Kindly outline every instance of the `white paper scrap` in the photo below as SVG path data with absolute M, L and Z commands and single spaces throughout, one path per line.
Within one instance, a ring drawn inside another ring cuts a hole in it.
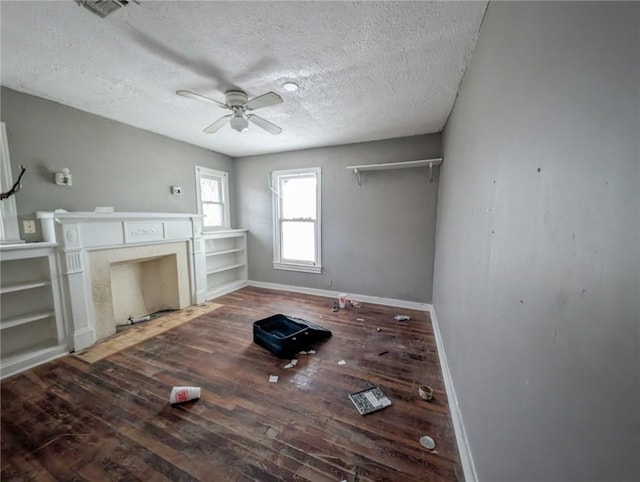
M 294 365 L 290 363 L 287 364 L 282 368 L 287 369 L 292 368 Z
M 346 361 L 344 360 L 340 360 L 338 363 L 338 365 L 345 365 L 346 363 Z
M 299 354 L 302 355 L 306 355 L 307 353 L 307 351 L 300 351 Z
M 366 320 L 363 318 L 356 318 L 356 321 L 361 321 L 361 322 Z
M 310 354 L 314 354 L 317 352 L 314 350 L 310 350 L 306 353 Z
M 279 378 L 278 376 L 274 375 L 270 375 L 269 378 L 269 383 L 277 383 Z
M 372 405 L 374 407 L 378 407 L 382 405 L 382 403 L 370 392 L 365 392 L 364 394 L 367 399 Z
M 293 366 L 297 365 L 298 361 L 297 359 L 292 359 L 290 363 Z

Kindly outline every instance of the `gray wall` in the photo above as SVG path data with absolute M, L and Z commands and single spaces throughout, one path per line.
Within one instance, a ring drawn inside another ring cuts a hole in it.
M 443 139 L 445 159 L 440 180 L 434 287 L 434 303 L 479 478 L 484 481 L 551 480 L 640 480 L 640 380 L 639 195 L 639 3 L 500 3 L 490 4 L 479 40 Z
M 238 225 L 249 229 L 249 279 L 258 281 L 279 283 L 421 302 L 431 302 L 438 168 L 434 168 L 434 183 L 428 183 L 428 169 L 422 168 L 363 173 L 362 187 L 358 186 L 356 178 L 345 166 L 351 165 L 403 161 L 439 157 L 441 136 L 437 134 L 236 159 L 236 208 Z M 272 195 L 267 185 L 268 174 L 274 170 L 315 166 L 322 167 L 322 274 L 300 273 L 273 269 L 273 230 Z
M 72 211 L 91 211 L 97 206 L 113 206 L 116 211 L 161 212 L 180 212 L 191 213 L 197 211 L 194 166 L 199 165 L 229 171 L 232 177 L 232 160 L 226 156 L 37 97 L 24 94 L 2 87 L 1 92 L 1 117 L 6 126 L 14 177 L 19 173 L 18 165 L 24 164 L 27 169 L 22 190 L 15 196 L 19 217 L 33 219 L 36 211 L 49 211 L 60 208 Z M 65 167 L 69 168 L 73 177 L 73 187 L 66 188 L 54 184 L 54 173 Z M 183 189 L 182 196 L 173 196 L 170 191 L 170 185 L 180 185 Z M 35 236 L 22 235 L 29 241 L 41 239 L 39 233 Z

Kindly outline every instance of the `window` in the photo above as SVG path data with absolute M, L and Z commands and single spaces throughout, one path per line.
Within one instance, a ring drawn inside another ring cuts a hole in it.
M 196 184 L 198 207 L 198 213 L 204 215 L 203 220 L 203 231 L 209 231 L 226 228 L 230 227 L 228 176 L 227 172 L 196 166 Z
M 276 171 L 272 173 L 272 189 L 274 193 L 274 268 L 279 269 L 317 273 L 321 273 L 321 221 L 320 217 L 321 197 L 321 168 L 300 169 Z

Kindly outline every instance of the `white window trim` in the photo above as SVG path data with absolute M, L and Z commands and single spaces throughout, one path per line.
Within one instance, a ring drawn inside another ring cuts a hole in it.
M 320 167 L 272 171 L 271 176 L 271 188 L 273 195 L 273 268 L 281 270 L 315 273 L 318 274 L 322 272 L 321 253 L 321 170 Z M 292 177 L 310 174 L 315 174 L 317 182 L 316 189 L 316 196 L 317 216 L 315 224 L 316 252 L 316 257 L 317 263 L 310 263 L 283 261 L 281 258 L 281 240 L 279 191 L 279 178 L 284 176 L 288 177 Z
M 221 195 L 223 200 L 223 212 L 224 222 L 222 226 L 209 227 L 203 226 L 203 232 L 213 232 L 231 228 L 230 217 L 230 208 L 228 174 L 226 171 L 222 171 L 200 166 L 196 166 L 195 169 L 197 203 L 197 213 L 203 215 L 200 181 L 200 175 L 215 177 L 220 177 L 222 180 L 222 191 Z
M 0 244 L 21 242 L 18 224 L 17 211 L 15 196 L 11 196 L 4 200 L 0 201 Z M 11 189 L 13 182 L 5 123 L 0 121 L 0 192 L 5 192 Z

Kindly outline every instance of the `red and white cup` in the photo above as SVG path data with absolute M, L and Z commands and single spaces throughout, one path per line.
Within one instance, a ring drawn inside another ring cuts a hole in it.
M 201 387 L 186 387 L 173 387 L 170 396 L 170 403 L 173 404 L 186 402 L 192 400 L 199 399 L 201 394 Z

